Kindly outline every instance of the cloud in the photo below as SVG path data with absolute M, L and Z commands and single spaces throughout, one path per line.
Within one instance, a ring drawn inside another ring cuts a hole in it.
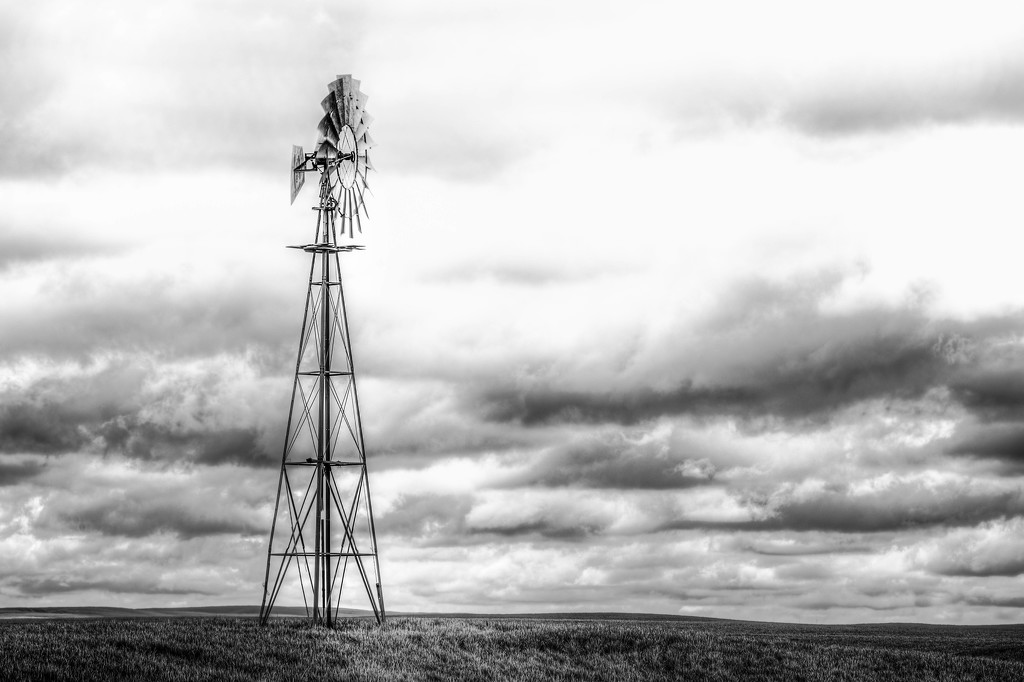
M 544 434 L 525 433 L 502 424 L 484 423 L 460 408 L 460 396 L 464 388 L 459 381 L 417 380 L 402 376 L 382 378 L 365 374 L 359 379 L 360 405 L 369 450 L 376 466 L 394 467 L 420 463 L 461 454 L 474 455 L 533 447 L 549 441 Z
M 493 389 L 479 396 L 486 418 L 532 425 L 559 422 L 607 422 L 633 424 L 665 415 L 733 415 L 743 417 L 770 415 L 793 419 L 820 417 L 855 403 L 876 398 L 909 399 L 920 397 L 930 388 L 943 382 L 946 366 L 934 349 L 936 335 L 922 320 L 920 329 L 913 329 L 895 312 L 880 312 L 876 314 L 795 316 L 732 329 L 674 352 L 681 365 L 705 376 L 683 378 L 671 389 L 640 387 L 606 391 L 598 389 L 569 391 L 553 388 Z M 707 352 L 712 362 L 726 357 L 733 366 L 699 366 L 699 358 Z M 897 321 L 895 330 L 883 328 L 888 321 Z M 759 338 L 766 343 L 758 350 Z
M 574 487 L 594 489 L 630 489 L 675 490 L 710 484 L 717 470 L 712 462 L 698 454 L 677 451 L 660 438 L 632 437 L 620 432 L 583 438 L 562 446 L 543 451 L 518 473 L 508 477 L 503 485 L 514 486 Z
M 734 484 L 727 493 L 736 499 L 744 513 L 740 517 L 709 519 L 681 513 L 676 519 L 663 519 L 660 530 L 707 528 L 839 533 L 850 534 L 904 532 L 919 528 L 972 526 L 996 519 L 1024 516 L 1024 498 L 1019 487 L 987 482 L 978 485 L 964 480 L 932 481 L 927 473 L 902 478 L 888 474 L 874 481 L 862 479 L 855 485 L 839 482 L 805 481 L 800 484 L 774 482 L 767 476 L 761 486 L 745 488 Z
M 19 485 L 24 482 L 33 479 L 46 470 L 46 464 L 37 460 L 24 460 L 16 462 L 8 462 L 0 461 L 0 487 Z
M 85 439 L 74 424 L 64 422 L 51 406 L 44 403 L 39 406 L 23 403 L 4 406 L 0 412 L 0 452 L 17 453 L 25 452 L 46 453 L 61 453 L 73 451 L 84 443 Z
M 869 494 L 851 494 L 845 490 L 825 491 L 805 499 L 797 499 L 780 502 L 767 522 L 767 526 L 795 530 L 816 530 L 849 533 L 893 531 L 925 526 L 969 526 L 993 519 L 1024 514 L 1024 502 L 1020 490 L 995 492 L 966 490 L 954 486 L 930 487 L 910 483 L 897 485 Z
M 183 465 L 149 465 L 101 455 L 86 455 L 70 461 L 47 474 L 45 492 L 34 502 L 35 510 L 26 520 L 36 536 L 42 538 L 95 537 L 148 538 L 173 537 L 179 542 L 207 536 L 264 537 L 270 526 L 270 506 L 276 479 L 265 472 L 253 472 L 234 466 L 196 468 Z M 234 485 L 231 497 L 225 493 Z
M 0 577 L 0 592 L 14 601 L 21 596 L 45 599 L 48 588 L 52 593 L 79 592 L 92 604 L 142 605 L 130 595 L 204 595 L 243 601 L 257 593 L 262 576 L 260 553 L 265 562 L 266 541 L 276 477 L 234 466 L 194 467 L 129 462 L 118 456 L 86 455 L 62 460 L 59 466 L 48 466 L 32 485 L 8 487 L 0 498 L 0 554 L 5 557 L 5 575 Z M 120 589 L 106 589 L 114 575 Z M 223 561 L 226 554 L 234 558 L 226 570 Z
M 822 532 L 802 531 L 781 536 L 774 534 L 768 537 L 738 538 L 732 541 L 738 550 L 768 556 L 790 557 L 811 556 L 825 556 L 871 552 L 873 548 L 871 543 L 860 538 L 851 538 L 847 536 L 836 536 Z
M 104 579 L 96 580 L 85 580 L 71 576 L 42 578 L 21 576 L 9 581 L 8 585 L 22 594 L 27 596 L 44 597 L 74 592 L 95 591 L 117 594 L 172 595 L 191 595 L 212 594 L 211 592 L 188 588 L 182 588 L 163 586 L 160 578 L 125 580 L 121 579 L 115 580 Z
M 45 353 L 50 356 L 84 358 L 105 351 L 161 350 L 180 356 L 206 354 L 216 350 L 239 350 L 254 344 L 273 352 L 294 342 L 292 327 L 282 324 L 281 310 L 292 311 L 293 306 L 283 305 L 284 288 L 266 282 L 216 282 L 197 275 L 187 279 L 182 272 L 155 273 L 141 281 L 126 281 L 106 262 L 81 261 L 67 270 L 50 264 L 33 275 L 50 279 L 48 287 L 31 291 L 0 311 L 0 339 L 11 356 Z M 20 289 L 22 281 L 11 283 Z M 133 295 L 125 295 L 127 286 Z
M 556 521 L 552 519 L 539 519 L 534 521 L 518 523 L 497 523 L 493 525 L 477 525 L 470 529 L 471 533 L 476 535 L 493 536 L 508 538 L 531 537 L 536 536 L 549 539 L 578 542 L 591 538 L 602 530 L 602 525 L 577 524 L 572 525 Z
M 669 429 L 663 425 L 617 434 L 610 429 L 603 436 L 569 437 L 564 445 L 525 453 L 509 452 L 491 455 L 486 463 L 470 459 L 441 461 L 418 471 L 385 470 L 376 490 L 384 490 L 382 526 L 433 545 L 454 546 L 491 543 L 493 536 L 575 541 L 615 536 L 640 538 L 681 531 L 765 534 L 758 541 L 737 546 L 739 551 L 767 556 L 828 555 L 869 552 L 901 535 L 931 529 L 972 527 L 995 519 L 1024 517 L 1024 501 L 1017 481 L 990 477 L 971 470 L 958 474 L 942 471 L 941 439 L 926 438 L 923 445 L 874 445 L 859 427 L 844 422 L 827 431 L 797 437 L 773 432 L 738 432 L 721 425 L 716 436 L 707 423 Z M 417 489 L 435 489 L 434 479 L 444 479 L 448 493 L 406 493 L 413 481 L 422 483 Z M 833 442 L 845 438 L 857 438 L 845 451 Z M 882 460 L 873 464 L 874 446 Z M 897 414 L 883 419 L 902 420 Z
M 374 164 L 391 172 L 432 177 L 436 179 L 480 183 L 491 181 L 507 169 L 536 152 L 538 140 L 533 138 L 529 145 L 514 131 L 505 131 L 488 120 L 483 120 L 464 110 L 451 110 L 426 92 L 418 92 L 403 101 L 396 102 L 394 113 L 416 112 L 416 120 L 395 121 L 396 125 L 388 130 L 389 136 L 387 146 L 380 149 Z
M 556 389 L 498 389 L 483 393 L 480 398 L 485 418 L 500 421 L 514 421 L 528 426 L 564 422 L 616 423 L 629 425 L 668 415 L 731 415 L 749 417 L 768 415 L 794 419 L 826 417 L 832 412 L 858 402 L 877 398 L 906 399 L 920 397 L 935 383 L 941 382 L 942 367 L 932 350 L 930 340 L 893 336 L 888 338 L 836 340 L 838 345 L 824 345 L 800 356 L 801 349 L 794 349 L 791 357 L 776 358 L 776 364 L 750 368 L 748 377 L 725 385 L 697 385 L 693 380 L 685 380 L 672 390 L 641 388 L 608 392 L 560 391 Z
M 1006 372 L 1004 355 L 1020 347 L 1013 340 L 1024 326 L 1019 310 L 965 321 L 928 315 L 922 303 L 835 305 L 850 277 L 839 271 L 822 271 L 779 280 L 760 278 L 736 281 L 723 288 L 705 313 L 628 344 L 615 364 L 626 369 L 611 373 L 608 358 L 600 368 L 579 362 L 584 353 L 552 359 L 547 367 L 515 382 L 493 381 L 481 388 L 467 388 L 466 406 L 488 420 L 532 426 L 564 423 L 633 425 L 666 416 L 731 417 L 748 420 L 770 417 L 796 422 L 823 422 L 851 406 L 873 401 L 915 401 L 936 390 L 949 390 L 949 400 L 977 413 L 1012 412 L 1018 399 L 1016 374 Z M 616 337 L 607 338 L 614 350 Z
M 459 536 L 465 531 L 465 517 L 472 505 L 470 495 L 447 495 L 411 494 L 400 497 L 394 505 L 384 513 L 375 517 L 376 526 L 381 537 L 390 536 L 404 536 L 428 541 L 437 536 L 450 540 Z
M 0 545 L 5 555 L 5 575 L 0 577 L 0 589 L 8 603 L 34 604 L 51 602 L 55 599 L 97 605 L 144 606 L 155 602 L 170 605 L 193 602 L 198 598 L 219 603 L 243 603 L 259 592 L 262 573 L 257 576 L 260 544 L 265 559 L 265 540 L 220 534 L 183 539 L 165 533 L 141 538 L 104 536 L 94 533 L 77 532 L 71 535 L 23 534 L 0 538 Z M 233 556 L 235 563 L 226 570 L 221 566 L 225 555 Z
M 955 399 L 978 416 L 987 421 L 1014 420 L 1024 413 L 1024 372 L 1015 367 L 982 367 L 978 371 L 959 377 L 953 381 L 950 388 Z
M 850 538 L 869 547 L 836 555 L 796 556 L 755 555 L 737 548 L 739 543 L 780 538 L 776 532 L 719 532 L 703 530 L 673 532 L 644 537 L 595 536 L 582 543 L 526 536 L 526 542 L 504 537 L 489 544 L 438 548 L 402 556 L 421 560 L 396 563 L 394 598 L 460 611 L 499 599 L 512 611 L 551 610 L 554 603 L 563 609 L 589 611 L 605 609 L 612 594 L 632 611 L 800 621 L 812 618 L 841 623 L 878 619 L 877 611 L 889 619 L 921 621 L 921 608 L 962 603 L 966 590 L 906 563 L 906 548 L 927 539 L 927 533 L 910 532 L 878 542 Z M 451 570 L 451 566 L 486 565 L 488 570 L 475 574 Z M 807 610 L 819 612 L 808 617 Z
M 527 426 L 563 422 L 619 423 L 628 425 L 668 414 L 712 414 L 736 411 L 759 403 L 756 395 L 742 389 L 730 388 L 703 389 L 685 385 L 673 392 L 660 392 L 648 389 L 625 394 L 595 394 L 580 392 L 534 391 L 524 392 L 501 390 L 491 391 L 481 396 L 486 418 L 498 421 L 514 421 Z
M 138 410 L 137 395 L 141 388 L 146 371 L 143 366 L 130 364 L 101 363 L 90 372 L 81 373 L 69 368 L 64 376 L 56 364 L 42 368 L 38 379 L 2 392 L 4 403 L 0 410 L 0 452 L 10 453 L 29 452 L 56 454 L 71 452 L 83 447 L 90 440 L 90 430 L 122 413 Z
M 199 505 L 163 502 L 153 502 L 133 496 L 119 496 L 114 499 L 83 503 L 79 502 L 66 505 L 56 518 L 45 518 L 49 522 L 55 522 L 79 532 L 96 532 L 104 535 L 139 538 L 161 533 L 170 533 L 184 540 L 204 535 L 235 534 L 263 536 L 268 530 L 254 519 L 247 519 L 237 512 L 225 514 L 223 509 L 210 508 Z
M 205 430 L 176 430 L 140 420 L 134 415 L 118 415 L 103 421 L 84 415 L 69 414 L 61 404 L 44 404 L 37 406 L 19 404 L 4 409 L 0 421 L 0 453 L 68 454 L 86 450 L 97 450 L 107 453 L 117 453 L 142 460 L 192 461 L 196 463 L 213 465 L 231 463 L 249 466 L 273 466 L 279 462 L 264 448 L 262 431 L 254 427 Z M 27 465 L 21 465 L 26 472 L 33 469 Z
M 172 8 L 117 7 L 115 2 L 85 13 L 72 3 L 48 2 L 34 12 L 4 13 L 17 20 L 8 31 L 6 58 L 12 76 L 0 91 L 0 109 L 8 115 L 0 128 L 0 141 L 8 151 L 0 162 L 0 175 L 45 176 L 104 166 L 128 170 L 161 166 L 195 167 L 226 164 L 265 171 L 283 169 L 293 130 L 314 134 L 322 88 L 331 77 L 315 65 L 351 62 L 350 52 L 364 31 L 360 10 L 336 8 L 329 13 L 319 2 L 286 9 L 272 3 L 260 2 L 241 15 L 230 2 L 204 4 L 200 11 L 188 4 Z M 303 106 L 309 117 L 304 129 L 288 123 Z M 45 46 L 62 44 L 60 59 Z M 231 31 L 220 30 L 224 21 L 233 26 Z M 307 78 L 287 76 L 293 72 L 307 74 Z
M 1021 344 L 1018 335 L 998 334 L 986 339 L 980 335 L 972 341 L 970 357 L 966 362 L 960 363 L 948 382 L 950 399 L 965 409 L 967 413 L 947 440 L 944 451 L 953 456 L 997 463 L 1004 476 L 1016 476 L 1024 470 L 1024 382 L 1021 365 Z
M 851 74 L 835 76 L 835 82 L 800 94 L 783 107 L 780 117 L 782 123 L 801 132 L 822 137 L 830 137 L 867 133 L 883 133 L 934 124 L 968 124 L 980 122 L 1024 122 L 1024 56 L 1018 54 L 1010 58 L 993 59 L 986 62 L 949 64 L 941 75 L 892 73 L 869 76 Z
M 918 563 L 929 570 L 941 575 L 985 577 L 996 576 L 1018 576 L 1024 573 L 1024 551 L 1019 540 L 1024 524 L 1024 520 L 1017 518 L 992 520 L 971 528 L 958 529 L 925 543 L 916 550 Z
M 1011 476 L 1024 471 L 1024 424 L 1016 423 L 1002 423 L 987 425 L 962 427 L 947 450 L 950 455 L 965 456 L 980 459 L 998 460 Z
M 262 444 L 261 431 L 255 428 L 235 428 L 216 431 L 205 435 L 199 439 L 196 459 L 197 463 L 214 465 L 227 464 L 235 464 L 249 466 L 277 466 L 280 460 L 268 452 Z
M 533 287 L 543 287 L 583 281 L 613 274 L 620 274 L 622 269 L 617 273 L 612 266 L 599 268 L 578 263 L 570 263 L 558 262 L 552 259 L 524 262 L 492 256 L 487 260 L 470 263 L 461 263 L 455 266 L 429 273 L 424 277 L 425 281 L 468 286 L 490 283 L 503 285 Z
M 285 7 L 264 1 L 252 4 L 242 16 L 229 1 L 159 9 L 138 7 L 82 12 L 73 3 L 51 2 L 36 12 L 8 12 L 6 62 L 12 75 L 0 89 L 0 142 L 7 151 L 0 161 L 0 177 L 55 177 L 101 168 L 135 172 L 151 168 L 192 170 L 220 166 L 247 173 L 282 174 L 292 143 L 312 147 L 327 85 L 338 69 L 359 67 L 375 129 L 386 131 L 386 142 L 373 161 L 390 172 L 466 182 L 489 180 L 535 151 L 541 131 L 535 131 L 527 145 L 512 113 L 492 102 L 507 90 L 484 76 L 478 86 L 496 91 L 486 99 L 451 97 L 451 92 L 470 86 L 449 69 L 431 71 L 429 67 L 392 69 L 393 59 L 368 59 L 362 56 L 370 32 L 396 44 L 426 43 L 425 56 L 447 28 L 445 18 L 427 11 L 415 25 L 396 31 L 394 22 L 370 9 L 319 2 Z M 465 44 L 473 34 L 486 32 L 493 18 L 481 16 L 482 26 L 450 34 L 447 39 Z M 60 43 L 71 60 L 58 61 L 44 46 Z M 46 20 L 59 13 L 63 21 Z
M 251 357 L 234 358 L 222 357 L 212 361 L 186 362 L 176 366 L 164 364 L 159 376 L 154 376 L 154 359 L 146 356 L 118 356 L 73 369 L 56 364 L 46 368 L 40 379 L 6 391 L 6 405 L 0 408 L 0 454 L 36 453 L 54 455 L 88 453 L 115 454 L 138 460 L 212 465 L 231 464 L 260 467 L 276 466 L 280 460 L 272 454 L 279 431 L 264 426 L 262 417 L 284 402 L 287 379 L 281 377 L 282 400 L 267 399 L 259 387 L 263 380 L 255 370 Z
M 971 605 L 992 606 L 1015 609 L 1024 608 L 1024 597 L 1015 596 L 1011 594 L 1006 596 L 986 594 L 972 594 L 965 597 L 963 601 Z
M 891 134 L 938 125 L 1016 124 L 1024 121 L 1024 53 L 1014 44 L 1006 46 L 984 46 L 958 55 L 956 48 L 939 51 L 917 64 L 903 55 L 892 56 L 887 64 L 869 65 L 859 59 L 815 69 L 806 64 L 790 69 L 765 67 L 756 73 L 732 68 L 714 80 L 682 74 L 675 89 L 663 89 L 656 96 L 673 116 L 680 130 L 700 133 L 716 129 L 742 127 L 778 127 L 818 139 L 832 140 L 861 135 Z
M 119 418 L 104 423 L 96 429 L 105 453 L 115 452 L 134 459 L 188 462 L 205 465 L 233 464 L 251 467 L 266 467 L 279 466 L 281 458 L 273 456 L 264 445 L 265 436 L 262 430 L 257 427 L 192 430 L 178 430 L 132 418 Z
M 32 234 L 20 234 L 8 229 L 0 233 L 0 272 L 19 264 L 55 260 L 62 260 L 118 251 L 118 246 L 111 244 L 99 244 L 93 241 L 64 235 L 57 236 L 38 227 Z

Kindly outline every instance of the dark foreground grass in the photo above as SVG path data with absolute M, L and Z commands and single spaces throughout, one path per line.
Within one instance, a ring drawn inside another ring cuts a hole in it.
M 651 679 L 742 680 L 1024 680 L 1024 627 L 952 627 L 909 625 L 863 626 L 807 626 L 720 621 L 556 620 L 449 618 L 395 618 L 382 628 L 365 619 L 349 619 L 333 630 L 314 628 L 299 620 L 281 619 L 261 629 L 250 617 L 134 620 L 108 619 L 0 623 L 0 680 L 293 680 L 324 679 L 351 680 L 647 680 Z

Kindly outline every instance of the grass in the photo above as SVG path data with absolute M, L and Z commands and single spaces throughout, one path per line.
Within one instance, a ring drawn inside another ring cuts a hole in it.
M 368 619 L 346 619 L 334 630 L 311 627 L 300 619 L 278 619 L 261 629 L 253 618 L 220 618 L 98 619 L 61 619 L 0 623 L 0 680 L 297 680 L 320 679 L 357 680 L 679 680 L 1024 680 L 1024 626 L 962 627 L 910 625 L 814 626 L 702 620 L 568 620 L 500 618 L 394 618 L 381 628 Z

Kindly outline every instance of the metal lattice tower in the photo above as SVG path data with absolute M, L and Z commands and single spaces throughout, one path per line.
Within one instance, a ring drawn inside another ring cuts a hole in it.
M 265 625 L 279 597 L 295 575 L 308 617 L 316 624 L 332 625 L 341 611 L 343 594 L 363 592 L 378 623 L 384 622 L 385 613 L 362 426 L 341 271 L 341 254 L 363 249 L 350 241 L 356 228 L 360 232 L 367 171 L 372 169 L 367 152 L 374 145 L 367 130 L 371 119 L 364 109 L 366 98 L 352 76 L 339 76 L 322 103 L 325 114 L 319 125 L 320 136 L 315 153 L 305 154 L 300 146 L 292 149 L 292 202 L 302 186 L 305 172 L 319 172 L 320 186 L 316 231 L 312 243 L 294 247 L 312 255 L 307 293 L 268 554 L 260 621 Z M 349 606 L 362 607 L 367 603 L 360 598 Z

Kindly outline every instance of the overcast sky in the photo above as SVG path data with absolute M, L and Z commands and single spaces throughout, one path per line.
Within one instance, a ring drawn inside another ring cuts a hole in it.
M 88 605 L 159 606 L 259 603 L 308 263 L 284 246 L 312 239 L 314 190 L 288 205 L 290 144 L 313 145 L 326 85 L 342 72 L 362 80 L 377 142 L 362 252 L 343 257 L 386 599 L 392 611 L 637 611 L 807 622 L 919 621 L 964 623 L 1024 621 L 1024 290 L 1019 233 L 1024 226 L 1024 10 L 1015 2 L 429 2 L 96 2 L 0 1 L 0 547 L 0 606 Z

